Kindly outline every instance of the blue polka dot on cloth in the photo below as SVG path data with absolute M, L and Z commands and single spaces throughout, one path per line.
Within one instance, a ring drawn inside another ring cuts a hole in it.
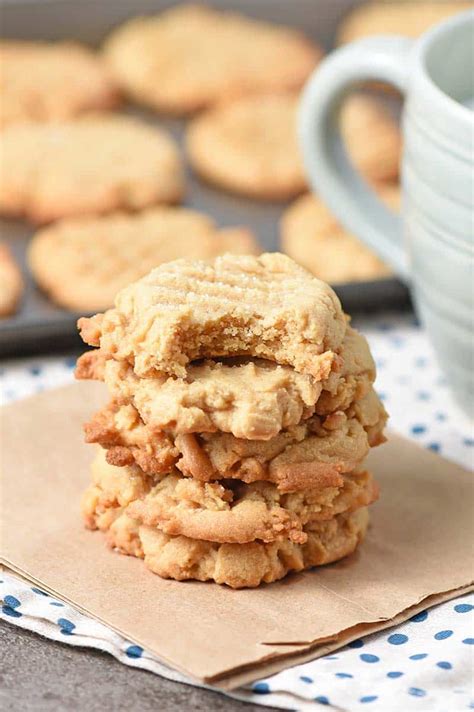
M 421 612 L 416 614 L 409 619 L 412 622 L 423 622 L 427 619 L 428 615 L 428 611 L 426 609 L 425 611 L 421 611 Z
M 443 631 L 439 631 L 433 636 L 437 640 L 444 640 L 448 638 L 453 634 L 453 630 L 441 630 Z
M 137 645 L 130 645 L 126 648 L 125 652 L 128 657 L 133 658 L 140 658 L 143 654 L 143 648 Z
M 57 622 L 60 628 L 60 632 L 65 635 L 72 635 L 76 626 L 73 622 L 65 618 L 59 618 Z
M 353 648 L 358 648 L 363 647 L 364 644 L 363 640 L 359 639 L 358 639 L 348 643 L 348 647 Z
M 315 701 L 323 705 L 329 705 L 330 703 L 328 697 L 327 697 L 323 695 L 318 695 L 320 696 L 315 697 Z
M 452 665 L 450 662 L 446 661 L 440 661 L 436 663 L 439 668 L 447 670 L 451 670 L 452 669 Z
M 393 645 L 401 645 L 407 642 L 408 641 L 408 637 L 404 634 L 398 633 L 394 633 L 388 637 L 388 642 Z
M 2 610 L 3 614 L 9 617 L 14 618 L 19 618 L 22 616 L 22 612 L 19 609 L 22 603 L 17 598 L 11 595 L 5 595 L 3 598 Z
M 380 661 L 379 657 L 373 654 L 365 653 L 360 655 L 360 659 L 365 662 L 370 663 L 376 663 Z
M 257 694 L 267 694 L 270 692 L 270 688 L 268 684 L 269 683 L 261 682 L 256 682 L 252 687 L 252 691 Z
M 327 648 L 323 657 L 284 670 L 277 674 L 232 691 L 233 697 L 256 704 L 301 710 L 337 709 L 354 711 L 413 712 L 420 710 L 455 712 L 474 708 L 471 692 L 471 659 L 474 642 L 474 593 L 414 614 L 404 624 L 353 641 L 333 655 Z M 429 344 L 413 315 L 402 316 L 379 315 L 354 319 L 354 325 L 367 335 L 378 370 L 376 386 L 390 412 L 390 427 L 435 453 L 439 453 L 467 468 L 472 468 L 474 455 L 474 436 L 470 424 L 464 424 L 450 397 L 445 379 L 439 372 Z M 8 623 L 23 627 L 64 644 L 100 649 L 113 655 L 124 664 L 153 672 L 181 682 L 196 684 L 179 672 L 171 670 L 145 649 L 127 640 L 110 629 L 42 591 L 41 585 L 33 587 L 5 572 L 0 583 L 0 617 Z M 7 402 L 72 382 L 75 356 L 22 359 L 3 363 L 0 372 L 0 401 Z M 423 553 L 415 550 L 413 564 Z
M 465 603 L 461 603 L 454 606 L 454 610 L 459 613 L 466 613 L 472 611 L 474 607 L 473 605 Z
M 411 687 L 407 690 L 409 694 L 417 697 L 422 697 L 426 696 L 426 691 L 423 689 L 415 687 Z

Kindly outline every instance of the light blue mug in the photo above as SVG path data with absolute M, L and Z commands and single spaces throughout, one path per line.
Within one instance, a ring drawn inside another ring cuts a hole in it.
M 430 336 L 439 361 L 458 403 L 472 419 L 474 412 L 473 256 L 474 208 L 474 11 L 468 11 L 440 24 L 416 41 L 400 36 L 379 36 L 359 41 L 336 51 L 321 64 L 309 81 L 303 94 L 299 118 L 299 133 L 305 165 L 311 185 L 327 203 L 343 225 L 376 252 L 410 285 L 418 313 Z M 403 116 L 402 212 L 400 218 L 385 207 L 350 164 L 340 137 L 337 115 L 345 96 L 357 85 L 368 80 L 380 80 L 394 85 L 405 97 Z

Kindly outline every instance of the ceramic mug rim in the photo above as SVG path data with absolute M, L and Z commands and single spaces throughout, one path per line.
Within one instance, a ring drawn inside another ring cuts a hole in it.
M 423 87 L 435 107 L 438 104 L 441 110 L 449 112 L 452 119 L 462 123 L 467 127 L 473 127 L 473 111 L 462 104 L 443 91 L 436 83 L 430 75 L 427 68 L 427 56 L 434 44 L 447 34 L 451 33 L 468 21 L 474 29 L 474 10 L 467 10 L 437 25 L 422 36 L 417 44 L 418 66 L 418 80 L 423 83 Z

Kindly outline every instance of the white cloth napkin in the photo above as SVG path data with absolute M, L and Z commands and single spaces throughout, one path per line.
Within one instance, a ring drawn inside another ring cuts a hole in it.
M 474 641 L 474 593 L 419 614 L 401 626 L 366 637 L 329 656 L 291 668 L 230 693 L 234 697 L 259 704 L 298 710 L 314 709 L 361 710 L 452 712 L 474 708 L 474 691 L 472 685 Z M 391 415 L 390 427 L 466 467 L 472 467 L 474 454 L 474 428 L 454 406 L 425 336 L 411 317 L 386 316 L 356 321 L 354 325 L 367 335 L 378 366 L 377 388 Z M 101 624 L 7 572 L 1 572 L 0 579 L 1 617 L 7 621 L 63 643 L 96 648 L 108 652 L 127 665 L 142 668 L 176 681 L 195 684 L 176 671 L 165 666 L 154 657 Z M 70 382 L 75 359 L 49 357 L 7 362 L 0 365 L 0 390 L 2 402 L 6 402 Z

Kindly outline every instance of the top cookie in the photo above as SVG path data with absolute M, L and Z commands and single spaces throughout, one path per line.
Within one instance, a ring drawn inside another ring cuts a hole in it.
M 0 213 L 13 216 L 24 215 L 34 222 L 42 223 L 68 216 L 105 213 L 118 209 L 138 210 L 157 203 L 175 203 L 182 197 L 184 179 L 179 154 L 172 139 L 164 131 L 147 125 L 139 120 L 120 115 L 96 114 L 73 121 L 50 124 L 25 123 L 8 127 L 0 135 Z
M 162 265 L 137 282 L 122 290 L 116 297 L 115 308 L 90 319 L 81 319 L 79 325 L 85 342 L 102 348 L 104 355 L 131 363 L 137 376 L 146 376 L 158 371 L 183 377 L 188 361 L 206 357 L 242 355 L 254 356 L 293 366 L 297 371 L 309 374 L 318 379 L 327 378 L 332 368 L 335 357 L 333 351 L 340 347 L 346 330 L 346 321 L 339 301 L 332 289 L 282 254 L 268 253 L 258 257 L 225 255 L 211 262 L 179 260 Z
M 45 122 L 70 119 L 88 110 L 101 110 L 111 108 L 118 100 L 118 91 L 107 68 L 93 52 L 85 47 L 71 42 L 51 43 L 19 41 L 1 41 L 0 46 L 0 127 L 24 121 Z
M 186 114 L 208 106 L 225 96 L 274 89 L 300 88 L 322 56 L 321 50 L 296 30 L 199 5 L 180 4 L 153 17 L 135 18 L 113 32 L 106 42 L 104 50 L 105 57 L 121 87 L 133 98 L 156 109 L 177 114 Z
M 418 37 L 435 24 L 452 15 L 472 7 L 472 2 L 453 0 L 443 0 L 410 2 L 406 1 L 400 2 L 395 1 L 387 2 L 367 2 L 357 6 L 344 18 L 337 35 L 337 44 L 343 44 L 372 35 L 383 34 L 400 34 L 412 37 Z

